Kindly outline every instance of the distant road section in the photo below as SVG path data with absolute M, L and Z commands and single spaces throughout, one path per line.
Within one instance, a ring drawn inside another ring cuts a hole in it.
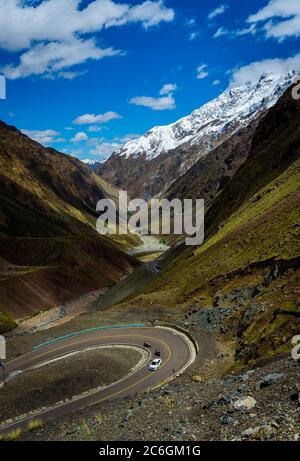
M 160 243 L 159 239 L 153 236 L 147 235 L 139 235 L 139 237 L 143 242 L 143 244 L 132 249 L 128 251 L 128 254 L 132 256 L 146 255 L 147 254 L 162 253 L 166 252 L 170 247 L 165 244 L 161 243 Z
M 46 409 L 18 418 L 17 412 L 14 420 L 0 422 L 0 433 L 7 433 L 19 428 L 26 429 L 31 420 L 39 419 L 44 422 L 83 408 L 112 399 L 150 390 L 161 385 L 186 369 L 192 362 L 196 355 L 195 347 L 186 335 L 170 328 L 137 326 L 123 326 L 119 328 L 95 329 L 77 333 L 53 340 L 38 347 L 32 351 L 11 361 L 6 364 L 6 377 L 15 377 L 22 372 L 27 371 L 38 365 L 44 364 L 51 360 L 77 351 L 99 346 L 126 345 L 148 350 L 150 352 L 148 361 L 144 363 L 123 379 L 104 388 L 99 389 Z M 155 373 L 148 370 L 150 361 L 154 358 L 154 354 L 157 349 L 161 352 L 162 366 Z M 149 342 L 152 348 L 146 348 L 143 343 Z

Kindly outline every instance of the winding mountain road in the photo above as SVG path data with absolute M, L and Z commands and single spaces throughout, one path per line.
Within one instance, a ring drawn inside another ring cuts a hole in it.
M 8 379 L 8 387 L 10 379 L 17 379 L 17 375 L 38 366 L 45 364 L 54 359 L 79 351 L 97 347 L 126 346 L 135 347 L 147 352 L 148 359 L 143 361 L 128 375 L 119 381 L 108 386 L 93 390 L 45 409 L 39 410 L 29 415 L 24 415 L 5 422 L 0 422 L 0 433 L 6 433 L 18 428 L 27 429 L 29 421 L 38 419 L 44 422 L 83 408 L 112 399 L 118 398 L 153 389 L 161 385 L 186 369 L 194 360 L 196 353 L 195 347 L 186 335 L 170 328 L 158 327 L 148 327 L 141 325 L 135 326 L 126 326 L 107 328 L 92 329 L 55 339 L 37 347 L 32 351 L 11 361 L 6 364 L 6 375 Z M 160 350 L 162 361 L 161 367 L 156 372 L 148 372 L 149 362 L 153 359 L 156 348 Z M 151 344 L 150 349 L 144 347 L 145 340 Z

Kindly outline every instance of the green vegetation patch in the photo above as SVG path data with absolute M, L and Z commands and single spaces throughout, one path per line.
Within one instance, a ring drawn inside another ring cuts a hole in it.
M 1 308 L 0 313 L 0 334 L 2 334 L 10 331 L 14 329 L 17 325 L 17 324 L 11 316 Z

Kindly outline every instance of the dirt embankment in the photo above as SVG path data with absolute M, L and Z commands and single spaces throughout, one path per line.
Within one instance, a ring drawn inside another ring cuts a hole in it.
M 2 421 L 45 406 L 52 405 L 62 400 L 73 397 L 89 390 L 117 381 L 127 374 L 138 363 L 141 358 L 141 354 L 136 350 L 123 348 L 111 349 L 95 348 L 51 362 L 46 365 L 38 367 L 19 376 L 8 382 L 4 388 L 1 388 L 0 397 L 0 418 Z

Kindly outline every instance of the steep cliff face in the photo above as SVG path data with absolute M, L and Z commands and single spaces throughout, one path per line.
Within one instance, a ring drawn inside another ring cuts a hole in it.
M 89 291 L 107 287 L 132 270 L 133 260 L 123 253 L 120 247 L 105 237 L 99 236 L 95 230 L 97 200 L 106 197 L 114 197 L 117 193 L 116 189 L 109 185 L 77 159 L 43 147 L 22 134 L 17 129 L 0 122 L 0 294 L 0 310 L 20 319 L 41 310 L 53 307 Z
M 167 199 L 181 198 L 179 199 L 190 198 L 194 199 L 199 198 L 204 199 L 206 210 L 210 207 L 216 196 L 222 192 L 238 169 L 247 158 L 250 152 L 254 134 L 260 119 L 260 117 L 250 122 L 249 126 L 239 130 L 219 146 L 200 159 L 184 174 L 173 182 L 164 195 Z
M 217 98 L 185 117 L 170 125 L 153 128 L 143 136 L 129 142 L 116 152 L 104 163 L 96 167 L 96 171 L 111 183 L 129 191 L 132 196 L 148 198 L 167 189 L 175 179 L 183 175 L 195 163 L 229 138 L 237 131 L 249 125 L 249 123 L 274 105 L 294 79 L 294 73 L 283 76 L 277 75 L 263 75 L 255 85 L 249 83 L 241 87 L 231 89 L 226 91 Z

